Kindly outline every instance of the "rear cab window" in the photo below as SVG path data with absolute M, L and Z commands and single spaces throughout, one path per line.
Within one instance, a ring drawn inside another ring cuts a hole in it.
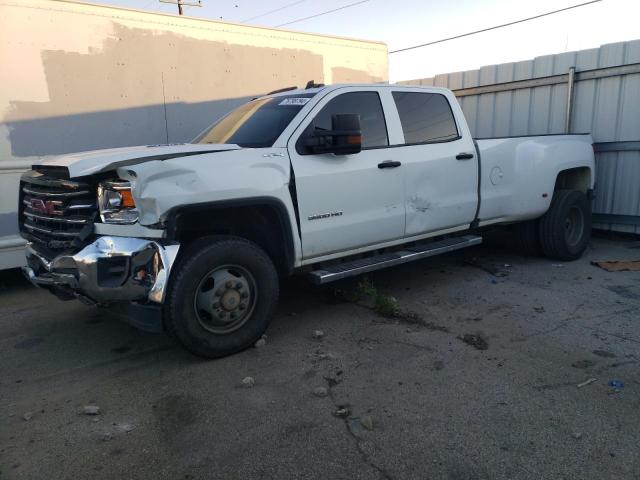
M 392 95 L 399 115 L 404 137 L 404 145 L 445 142 L 456 140 L 460 138 L 453 113 L 447 98 L 443 95 L 438 93 L 418 92 L 394 91 Z

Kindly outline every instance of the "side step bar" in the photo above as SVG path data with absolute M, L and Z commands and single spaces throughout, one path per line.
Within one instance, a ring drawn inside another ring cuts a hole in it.
M 309 274 L 314 284 L 322 284 L 392 266 L 410 262 L 416 260 L 437 255 L 472 246 L 482 243 L 482 237 L 474 235 L 465 235 L 416 245 L 399 251 L 382 254 L 362 259 L 332 265 L 313 271 Z

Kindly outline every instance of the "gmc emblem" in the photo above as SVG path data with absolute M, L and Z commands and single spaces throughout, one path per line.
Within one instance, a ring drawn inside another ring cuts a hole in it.
M 52 200 L 45 200 L 34 198 L 32 198 L 30 202 L 31 209 L 39 213 L 53 215 L 63 215 L 63 210 L 58 208 L 64 203 L 62 201 Z

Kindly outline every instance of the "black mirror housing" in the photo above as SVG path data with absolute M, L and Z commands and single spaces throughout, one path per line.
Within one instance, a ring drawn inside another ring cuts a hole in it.
M 302 144 L 308 152 L 316 154 L 331 153 L 338 155 L 342 155 L 355 154 L 361 151 L 362 138 L 359 114 L 339 114 L 332 116 L 332 130 L 328 131 L 324 130 L 313 130 L 310 135 L 303 138 Z

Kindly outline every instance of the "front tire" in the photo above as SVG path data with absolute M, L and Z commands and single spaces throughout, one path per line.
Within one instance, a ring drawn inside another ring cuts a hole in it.
M 545 256 L 554 259 L 568 261 L 578 259 L 586 249 L 590 239 L 592 222 L 591 217 L 591 206 L 587 197 L 583 192 L 575 190 L 556 190 L 549 209 L 540 220 L 539 231 L 541 247 Z
M 165 327 L 188 350 L 197 355 L 209 358 L 223 357 L 241 351 L 254 344 L 267 329 L 276 307 L 279 293 L 279 284 L 276 269 L 267 254 L 255 244 L 242 238 L 227 236 L 204 237 L 190 245 L 172 272 L 172 278 L 163 309 Z

